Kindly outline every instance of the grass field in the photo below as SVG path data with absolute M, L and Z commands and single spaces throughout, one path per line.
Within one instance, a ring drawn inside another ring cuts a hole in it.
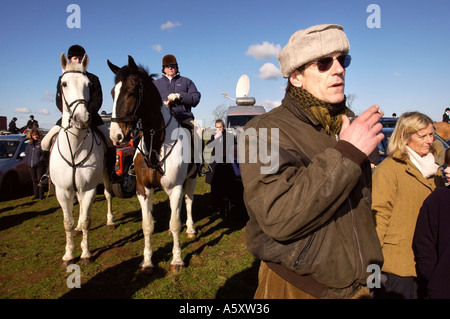
M 188 239 L 184 231 L 181 236 L 182 257 L 186 267 L 179 273 L 170 273 L 172 239 L 168 232 L 168 223 L 170 215 L 167 195 L 161 191 L 156 192 L 153 200 L 155 221 L 155 230 L 152 240 L 154 271 L 152 275 L 141 274 L 138 266 L 142 260 L 143 244 L 140 207 L 136 197 L 129 199 L 113 198 L 113 204 L 116 226 L 112 231 L 106 229 L 106 201 L 102 193 L 97 195 L 91 215 L 90 250 L 93 255 L 93 264 L 81 265 L 77 259 L 75 263 L 81 267 L 81 288 L 69 288 L 67 282 L 72 273 L 60 266 L 65 247 L 65 235 L 61 210 L 55 196 L 50 196 L 43 200 L 33 200 L 31 195 L 12 200 L 0 202 L 0 299 L 112 298 L 141 299 L 193 299 L 252 298 L 256 288 L 258 263 L 247 251 L 245 240 L 245 212 L 233 212 L 228 218 L 210 208 L 209 185 L 200 177 L 196 187 L 193 211 L 197 234 L 196 238 Z M 79 257 L 81 236 L 76 238 L 75 255 Z M 185 213 L 183 208 L 181 221 L 185 223 Z M 75 208 L 77 218 L 78 204 Z

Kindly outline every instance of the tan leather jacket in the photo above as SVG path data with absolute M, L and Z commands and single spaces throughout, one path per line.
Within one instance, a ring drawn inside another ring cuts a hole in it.
M 250 121 L 244 129 L 254 127 L 258 136 L 261 128 L 279 128 L 279 168 L 275 174 L 261 174 L 261 167 L 266 166 L 258 159 L 257 163 L 244 162 L 240 164 L 243 183 L 245 202 L 250 219 L 247 225 L 247 244 L 250 251 L 256 258 L 281 264 L 301 275 L 309 275 L 318 282 L 329 287 L 323 297 L 341 298 L 350 297 L 361 285 L 365 285 L 367 278 L 372 272 L 367 272 L 368 264 L 383 264 L 383 259 L 380 246 L 371 212 L 371 168 L 366 156 L 352 145 L 344 141 L 337 142 L 335 136 L 327 135 L 316 120 L 311 118 L 292 102 L 287 94 L 279 107 Z M 250 148 L 247 137 L 246 152 Z M 272 136 L 268 133 L 268 145 Z

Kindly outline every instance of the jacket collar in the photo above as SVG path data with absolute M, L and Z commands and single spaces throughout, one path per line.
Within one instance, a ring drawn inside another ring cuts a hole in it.
M 432 190 L 434 189 L 435 181 L 435 177 L 440 175 L 439 171 L 434 175 L 426 179 L 418 169 L 411 161 L 408 156 L 406 159 L 402 159 L 401 153 L 399 151 L 395 151 L 392 155 L 393 159 L 400 162 L 405 164 L 405 172 L 408 174 L 413 176 L 420 182 L 424 185 Z
M 282 105 L 283 105 L 296 117 L 302 121 L 310 124 L 314 126 L 315 127 L 320 127 L 320 124 L 318 120 L 304 111 L 299 107 L 298 107 L 289 95 L 290 94 L 286 93 L 283 100 L 282 101 Z
M 173 78 L 168 77 L 167 75 L 163 73 L 162 75 L 170 82 L 174 79 L 175 79 L 180 76 L 180 75 L 179 71 Z

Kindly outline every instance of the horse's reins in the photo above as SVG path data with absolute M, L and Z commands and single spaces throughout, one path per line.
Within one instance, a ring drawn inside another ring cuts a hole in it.
M 60 149 L 60 143 L 58 143 L 58 150 L 61 157 L 72 169 L 72 182 L 75 192 L 77 192 L 77 188 L 75 178 L 76 168 L 86 162 L 92 153 L 93 148 L 94 144 L 95 136 L 94 132 L 92 131 L 93 136 L 91 146 L 89 151 L 85 158 L 79 162 L 75 164 L 75 152 L 73 152 L 68 135 L 69 131 L 68 130 L 72 127 L 71 124 L 76 108 L 81 104 L 87 105 L 87 101 L 84 99 L 79 99 L 75 100 L 69 104 L 65 98 L 63 90 L 61 90 L 61 94 L 63 98 L 65 104 L 69 113 L 69 123 L 67 127 L 63 128 L 66 135 L 68 145 L 71 157 L 71 161 L 65 158 Z M 67 73 L 76 73 L 87 74 L 82 71 L 73 70 L 71 71 L 64 71 L 63 76 Z M 90 132 L 89 128 L 85 128 L 87 132 L 84 138 L 85 140 Z M 75 104 L 74 110 L 72 112 L 71 107 Z M 78 130 L 82 130 L 75 126 Z

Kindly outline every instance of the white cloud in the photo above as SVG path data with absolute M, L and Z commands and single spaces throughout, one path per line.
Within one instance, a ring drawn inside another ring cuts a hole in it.
M 29 109 L 25 107 L 21 108 L 15 108 L 14 112 L 17 113 L 31 113 L 30 109 Z
M 403 76 L 403 74 L 399 72 L 394 72 L 393 75 L 397 77 L 399 77 Z
M 49 110 L 44 108 L 45 109 L 38 110 L 37 113 L 43 115 L 48 115 L 50 114 Z
M 161 52 L 162 50 L 162 46 L 159 44 L 154 44 L 156 45 L 152 45 L 152 49 L 156 51 L 157 52 Z
M 160 26 L 161 30 L 171 29 L 182 25 L 178 22 L 167 21 L 167 22 L 161 25 Z
M 49 102 L 55 102 L 55 98 L 56 94 L 51 92 L 45 91 L 44 94 L 43 100 Z
M 272 63 L 266 63 L 259 69 L 260 73 L 259 77 L 263 79 L 275 79 L 282 75 L 281 74 L 280 70 Z
M 278 53 L 280 52 L 281 48 L 280 44 L 275 45 L 266 41 L 262 41 L 264 43 L 260 44 L 251 45 L 246 53 L 246 55 L 248 55 L 252 56 L 256 59 L 259 60 L 263 60 L 267 61 L 277 56 Z

